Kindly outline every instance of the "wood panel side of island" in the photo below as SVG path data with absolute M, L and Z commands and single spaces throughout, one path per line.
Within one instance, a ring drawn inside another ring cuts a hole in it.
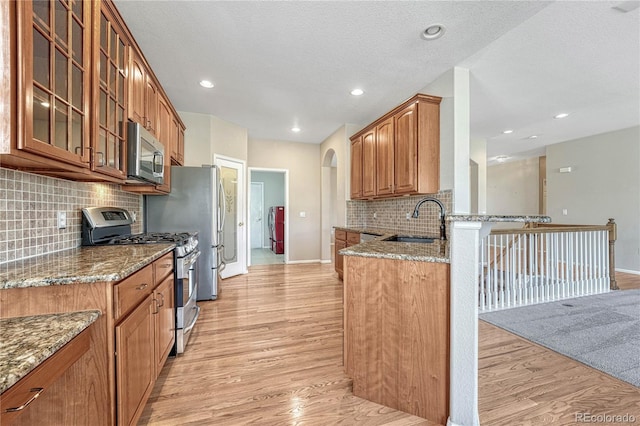
M 449 263 L 438 263 L 345 256 L 344 285 L 344 361 L 346 374 L 352 378 L 354 395 L 443 424 L 448 417 L 449 381 Z

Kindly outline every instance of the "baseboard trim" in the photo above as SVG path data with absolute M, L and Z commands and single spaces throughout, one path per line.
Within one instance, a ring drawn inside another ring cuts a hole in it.
M 332 263 L 332 260 L 330 259 L 326 260 L 321 260 L 320 263 L 324 264 L 328 264 Z
M 629 274 L 640 275 L 640 271 L 631 270 L 623 269 L 615 269 L 616 272 L 628 273 Z
M 306 264 L 317 263 L 321 263 L 323 262 L 319 259 L 310 259 L 308 260 L 290 260 L 289 259 L 288 264 Z

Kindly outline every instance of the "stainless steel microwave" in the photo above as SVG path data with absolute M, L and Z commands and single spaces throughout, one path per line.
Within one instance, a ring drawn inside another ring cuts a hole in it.
M 140 123 L 130 122 L 127 125 L 127 174 L 129 180 L 144 182 L 155 184 L 162 184 L 164 171 L 164 146 L 147 131 Z

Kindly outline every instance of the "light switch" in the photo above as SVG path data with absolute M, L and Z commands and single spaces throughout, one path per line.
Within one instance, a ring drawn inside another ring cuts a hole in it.
M 58 211 L 57 214 L 57 225 L 58 229 L 62 229 L 66 228 L 66 212 L 64 211 Z
M 562 213 L 564 216 L 568 215 L 568 211 L 567 209 L 563 209 L 562 212 Z
M 301 211 L 300 213 L 299 211 L 299 217 L 304 218 L 306 217 L 306 213 L 305 211 Z

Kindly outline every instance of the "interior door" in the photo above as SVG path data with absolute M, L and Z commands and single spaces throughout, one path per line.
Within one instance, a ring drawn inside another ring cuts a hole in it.
M 247 250 L 246 217 L 245 208 L 246 188 L 244 182 L 245 166 L 243 161 L 225 157 L 215 156 L 214 163 L 220 170 L 220 185 L 222 192 L 221 218 L 222 238 L 223 249 L 219 252 L 225 265 L 220 274 L 221 279 L 247 272 L 246 254 Z
M 264 190 L 264 182 L 251 182 L 250 209 L 250 244 L 251 248 L 262 248 L 263 244 L 264 228 L 263 230 Z

